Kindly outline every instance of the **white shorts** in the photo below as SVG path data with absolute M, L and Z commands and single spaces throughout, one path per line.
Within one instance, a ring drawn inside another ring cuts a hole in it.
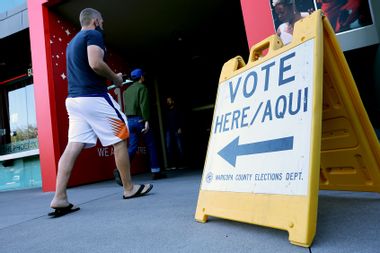
M 77 142 L 85 144 L 85 148 L 89 148 L 95 146 L 98 138 L 103 146 L 107 146 L 115 144 L 130 137 L 127 125 L 127 120 L 118 103 L 108 94 L 103 97 L 84 97 L 66 98 L 66 107 L 69 117 L 69 129 L 68 134 L 69 138 L 69 142 Z

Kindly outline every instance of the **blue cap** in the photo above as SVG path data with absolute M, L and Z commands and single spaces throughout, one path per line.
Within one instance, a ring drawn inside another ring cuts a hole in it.
M 134 69 L 131 73 L 131 77 L 133 80 L 140 79 L 143 74 L 143 71 L 141 69 L 137 68 L 138 69 Z

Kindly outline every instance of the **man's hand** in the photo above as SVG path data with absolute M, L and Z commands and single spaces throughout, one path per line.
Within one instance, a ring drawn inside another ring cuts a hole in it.
M 123 80 L 122 75 L 123 77 L 122 73 L 117 73 L 114 78 L 113 80 L 113 84 L 114 83 L 116 87 L 120 88 L 122 86 Z
M 147 121 L 145 121 L 145 125 L 144 129 L 142 129 L 141 133 L 145 134 L 146 133 L 148 132 L 150 128 L 149 127 L 149 122 Z

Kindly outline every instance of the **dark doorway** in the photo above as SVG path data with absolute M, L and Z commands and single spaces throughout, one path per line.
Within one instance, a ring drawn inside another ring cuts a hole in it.
M 249 50 L 245 33 L 241 9 L 239 1 L 224 1 L 220 6 L 220 10 L 204 24 L 191 28 L 195 30 L 187 33 L 177 32 L 173 33 L 168 43 L 159 51 L 149 67 L 157 78 L 160 92 L 160 103 L 162 108 L 165 104 L 164 98 L 169 95 L 174 97 L 178 106 L 183 111 L 186 125 L 184 129 L 185 145 L 185 150 L 190 167 L 197 169 L 203 169 L 212 120 L 220 72 L 224 63 L 235 56 L 240 55 L 244 58 L 248 58 Z
M 240 0 L 191 0 L 179 1 L 173 0 L 151 1 L 146 0 L 132 1 L 111 0 L 109 1 L 91 0 L 72 1 L 63 1 L 58 5 L 52 7 L 58 14 L 79 27 L 78 16 L 81 10 L 86 7 L 92 7 L 101 11 L 105 20 L 106 44 L 116 52 L 120 54 L 131 68 L 138 67 L 143 68 L 147 74 L 147 81 L 152 97 L 152 107 L 164 109 L 165 96 L 170 95 L 174 96 L 185 116 L 186 127 L 184 131 L 188 161 L 192 168 L 203 168 L 216 95 L 220 72 L 224 63 L 235 56 L 240 55 L 247 60 L 249 52 L 240 4 Z M 155 138 L 161 142 L 160 148 L 164 148 L 162 135 L 163 129 L 158 129 Z M 159 126 L 159 114 L 154 125 Z

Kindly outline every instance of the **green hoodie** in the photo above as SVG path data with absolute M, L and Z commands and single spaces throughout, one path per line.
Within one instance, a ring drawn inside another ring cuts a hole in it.
M 145 121 L 149 121 L 150 117 L 149 102 L 148 91 L 147 87 L 143 84 L 139 82 L 135 82 L 125 90 L 123 94 L 124 102 L 124 111 L 127 116 L 142 116 L 142 117 Z

